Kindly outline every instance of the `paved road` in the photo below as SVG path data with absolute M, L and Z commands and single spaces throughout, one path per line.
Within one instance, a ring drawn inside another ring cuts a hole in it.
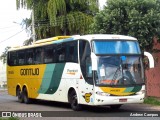
M 66 120 L 71 120 L 76 118 L 77 119 L 82 119 L 81 117 L 86 120 L 90 120 L 90 119 L 94 120 L 99 119 L 104 119 L 104 117 L 112 117 L 109 119 L 114 120 L 120 120 L 129 119 L 133 120 L 133 118 L 140 119 L 142 119 L 141 114 L 146 115 L 151 114 L 158 115 L 159 118 L 153 118 L 155 119 L 159 119 L 160 117 L 160 106 L 147 105 L 143 104 L 135 104 L 123 105 L 120 110 L 112 110 L 108 107 L 107 106 L 99 107 L 95 107 L 85 106 L 83 107 L 83 111 L 77 111 L 79 112 L 72 111 L 69 104 L 56 102 L 46 101 L 39 101 L 41 100 L 35 101 L 31 104 L 27 104 L 19 103 L 17 100 L 17 98 L 12 96 L 8 95 L 6 91 L 0 91 L 0 110 L 1 112 L 6 111 L 11 111 L 16 113 L 20 113 L 22 115 L 29 114 L 27 113 L 33 111 L 37 113 L 37 116 L 41 116 L 40 115 L 43 117 L 47 116 L 53 116 L 58 117 L 57 119 L 59 120 L 60 118 L 59 117 Z M 148 117 L 144 119 L 146 120 L 150 120 L 151 118 L 152 117 Z M 122 118 L 124 116 L 128 116 L 124 118 Z M 49 118 L 46 119 L 52 119 L 51 117 Z M 38 120 L 41 118 L 37 118 L 37 120 Z M 26 118 L 24 119 L 28 119 L 30 118 Z M 138 115 L 139 117 L 135 116 Z M 152 111 L 157 111 L 155 112 Z

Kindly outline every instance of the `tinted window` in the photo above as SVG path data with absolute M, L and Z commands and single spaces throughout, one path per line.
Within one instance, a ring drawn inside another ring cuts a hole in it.
M 142 53 L 140 51 L 139 45 L 137 41 L 123 41 L 125 40 L 118 41 L 114 40 L 110 41 L 104 40 L 97 40 L 93 41 L 94 48 L 94 52 L 97 54 L 138 54 Z
M 82 73 L 84 78 L 88 84 L 93 84 L 92 74 L 91 61 L 91 56 L 90 58 L 91 52 L 90 45 L 88 41 L 80 40 L 79 43 L 79 51 L 80 59 L 79 57 L 80 61 L 80 65 Z
M 54 54 L 53 55 L 54 52 L 53 45 L 51 46 L 45 46 L 44 49 L 44 63 L 52 63 L 53 62 Z
M 30 50 L 26 50 L 26 64 L 33 64 L 33 59 L 34 61 L 33 54 L 33 49 L 28 49 Z
M 42 48 L 35 48 L 35 49 L 34 53 L 35 51 L 34 55 L 35 53 L 34 64 L 42 64 L 43 62 L 44 55 L 43 52 Z
M 65 50 L 66 54 L 66 62 L 76 62 L 77 64 L 78 60 L 78 56 L 77 45 L 77 41 L 75 41 L 71 42 L 65 43 L 66 52 Z
M 67 42 L 56 44 L 48 45 L 41 47 L 33 48 L 22 50 L 9 52 L 8 55 L 8 64 L 12 66 L 19 65 L 28 65 L 37 64 L 41 64 L 46 63 L 44 64 L 51 63 L 55 63 L 70 62 L 74 62 L 78 63 L 78 54 L 77 45 L 77 41 L 72 41 L 74 42 Z
M 18 54 L 18 60 L 17 58 L 18 62 L 17 60 L 18 63 L 16 64 L 20 65 L 24 65 L 25 63 L 25 51 L 23 50 L 24 51 L 19 51 Z
M 17 53 L 14 51 L 10 52 L 8 52 L 8 59 L 7 62 L 8 60 L 8 65 L 12 66 L 17 65 Z
M 58 58 L 57 62 L 65 62 L 65 57 L 66 59 L 65 52 L 65 47 L 63 43 L 59 43 L 61 44 L 57 44 L 57 48 L 56 46 L 57 50 L 56 48 L 57 58 Z

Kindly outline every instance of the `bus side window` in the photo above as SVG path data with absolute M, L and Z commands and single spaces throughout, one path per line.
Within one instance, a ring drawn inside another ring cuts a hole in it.
M 53 61 L 53 46 L 45 46 L 44 49 L 44 63 L 52 63 Z
M 71 42 L 65 43 L 66 47 L 66 52 L 65 50 L 66 54 L 66 62 L 74 62 L 78 63 L 78 56 L 77 45 L 77 41 L 73 41 Z
M 24 51 L 19 51 L 18 54 L 18 65 L 25 65 L 25 51 L 23 50 Z
M 56 61 L 60 63 L 65 62 L 65 56 L 66 58 L 65 53 L 65 47 L 63 43 L 59 44 L 58 44 L 56 48 L 58 49 L 56 49 L 58 60 L 59 61 Z
M 29 49 L 31 50 L 27 50 L 26 53 L 26 64 L 33 64 L 33 49 Z
M 65 60 L 65 56 L 64 52 L 63 52 L 59 54 L 59 62 L 64 62 Z
M 52 55 L 53 59 L 53 63 L 56 63 L 58 59 L 57 56 L 56 48 L 54 44 L 53 49 L 53 57 Z
M 8 65 L 13 66 L 17 65 L 17 52 L 13 51 L 14 52 L 9 52 L 8 55 Z
M 35 48 L 35 53 L 34 51 L 35 55 L 34 53 L 35 57 L 34 60 L 34 64 L 42 64 L 43 62 L 43 57 L 44 59 L 43 53 L 43 49 L 41 48 Z

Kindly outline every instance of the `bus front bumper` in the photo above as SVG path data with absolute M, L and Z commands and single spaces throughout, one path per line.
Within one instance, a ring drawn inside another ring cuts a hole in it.
M 95 95 L 94 104 L 95 105 L 110 105 L 123 104 L 138 103 L 143 103 L 145 95 L 146 94 L 140 94 L 142 95 L 138 95 L 126 96 L 105 96 Z

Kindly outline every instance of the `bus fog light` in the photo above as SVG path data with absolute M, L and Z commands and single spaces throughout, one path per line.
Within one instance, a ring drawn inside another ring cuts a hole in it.
M 109 96 L 110 94 L 102 92 L 97 91 L 96 94 L 98 95 L 105 96 Z

